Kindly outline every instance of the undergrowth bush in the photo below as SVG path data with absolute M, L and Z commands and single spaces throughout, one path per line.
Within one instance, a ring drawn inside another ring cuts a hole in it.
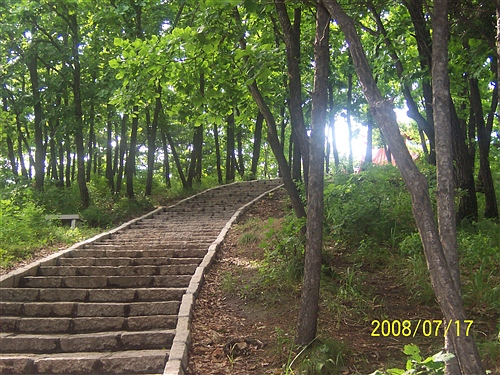
M 347 246 L 356 248 L 364 240 L 369 240 L 373 243 L 391 246 L 409 233 L 414 232 L 415 226 L 411 209 L 411 200 L 398 170 L 392 166 L 384 166 L 380 167 L 374 167 L 355 175 L 337 174 L 333 176 L 333 180 L 325 186 L 325 221 L 327 233 L 336 240 Z

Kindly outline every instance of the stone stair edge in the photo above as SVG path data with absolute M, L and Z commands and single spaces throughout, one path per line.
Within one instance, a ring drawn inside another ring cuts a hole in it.
M 22 267 L 0 276 L 0 287 L 13 287 L 18 285 L 20 279 L 25 276 L 34 276 L 38 266 L 46 265 L 48 266 L 55 265 L 58 258 L 75 250 L 82 248 L 86 245 L 96 242 L 99 240 L 108 238 L 113 234 L 121 230 L 125 229 L 138 222 L 151 217 L 160 212 L 164 212 L 169 209 L 188 201 L 208 192 L 232 185 L 241 183 L 241 181 L 237 181 L 230 184 L 217 186 L 203 191 L 179 201 L 172 205 L 166 206 L 161 206 L 139 217 L 122 224 L 119 226 L 110 230 L 99 234 L 95 236 L 77 243 L 67 248 L 30 263 Z M 252 201 L 253 202 L 260 198 L 260 196 Z M 269 182 L 274 180 L 265 180 Z

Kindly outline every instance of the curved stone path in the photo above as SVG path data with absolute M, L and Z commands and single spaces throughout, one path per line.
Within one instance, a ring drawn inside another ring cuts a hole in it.
M 205 272 L 230 226 L 247 206 L 263 194 L 278 187 L 280 180 L 239 182 L 208 190 L 167 208 L 160 208 L 142 217 L 15 271 L 0 277 L 0 374 L 153 374 L 176 375 L 184 373 L 190 339 L 189 328 L 193 305 Z

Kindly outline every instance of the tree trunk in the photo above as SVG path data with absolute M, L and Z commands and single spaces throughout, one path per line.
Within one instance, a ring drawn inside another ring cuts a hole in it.
M 88 148 L 87 164 L 86 175 L 86 181 L 89 182 L 91 181 L 92 164 L 94 160 L 94 155 L 96 142 L 95 129 L 94 131 L 95 123 L 95 105 L 92 99 L 90 106 L 89 117 L 89 125 Z M 95 77 L 94 80 L 95 83 Z
M 79 55 L 79 38 L 76 12 L 69 15 L 69 24 L 72 34 L 73 73 L 73 91 L 75 110 L 75 117 L 76 121 L 75 128 L 75 139 L 77 154 L 77 164 L 78 169 L 77 174 L 77 182 L 79 187 L 81 206 L 86 209 L 90 203 L 90 198 L 86 183 L 85 168 L 85 158 L 83 128 L 83 115 L 80 82 L 81 77 Z
M 167 141 L 166 136 L 163 130 L 161 130 L 161 135 L 163 150 L 163 166 L 166 186 L 169 188 L 171 187 L 170 170 L 169 158 L 168 153 L 168 145 Z
M 171 136 L 169 132 L 165 130 L 165 134 L 172 152 L 172 156 L 174 157 L 174 161 L 176 165 L 176 167 L 178 171 L 179 177 L 181 180 L 183 187 L 185 190 L 189 189 L 189 186 L 185 177 L 179 157 L 176 151 L 175 145 Z
M 227 121 L 226 136 L 226 148 L 225 179 L 226 183 L 234 181 L 235 177 L 235 161 L 234 150 L 235 146 L 234 135 L 234 110 L 227 118 L 226 123 Z
M 121 125 L 120 138 L 119 157 L 119 161 L 117 177 L 116 186 L 116 193 L 120 193 L 121 189 L 124 169 L 124 165 L 125 155 L 127 151 L 127 127 L 128 115 L 124 114 L 122 118 Z
M 257 179 L 257 169 L 260 156 L 261 143 L 262 137 L 262 127 L 264 118 L 260 111 L 257 116 L 254 134 L 253 148 L 252 157 L 252 162 L 251 169 L 252 179 Z
M 133 109 L 132 124 L 130 141 L 129 146 L 129 150 L 125 166 L 125 171 L 127 190 L 127 197 L 130 199 L 134 199 L 135 196 L 133 184 L 135 172 L 136 172 L 136 157 L 137 139 L 139 119 L 139 110 L 138 106 L 134 106 Z
M 266 121 L 267 127 L 267 138 L 277 162 L 281 172 L 284 186 L 290 198 L 292 207 L 295 213 L 298 218 L 305 217 L 306 215 L 305 209 L 300 197 L 299 193 L 290 173 L 289 165 L 282 151 L 277 132 L 275 119 L 272 113 L 264 99 L 259 89 L 256 81 L 254 80 L 247 86 L 256 104 Z M 234 15 L 238 24 L 241 25 L 241 19 L 237 8 L 234 8 Z M 240 39 L 240 48 L 245 51 L 246 48 L 246 42 L 243 35 Z M 244 59 L 248 61 L 248 56 Z
M 320 2 L 318 3 L 316 17 L 316 34 L 314 48 L 314 57 L 315 65 L 314 86 L 312 96 L 311 131 L 309 153 L 310 151 L 309 177 L 307 206 L 306 243 L 304 273 L 299 314 L 297 326 L 296 343 L 302 346 L 309 344 L 316 336 L 317 319 L 319 310 L 319 297 L 322 257 L 323 207 L 324 173 L 324 152 L 325 128 L 328 98 L 328 91 L 327 87 L 329 67 L 329 27 L 330 15 Z
M 40 96 L 38 76 L 38 66 L 37 62 L 38 56 L 37 50 L 32 53 L 28 54 L 28 59 L 26 62 L 30 75 L 30 79 L 34 106 L 34 120 L 35 152 L 35 189 L 39 190 L 43 190 L 45 173 L 45 147 L 43 142 L 42 105 Z
M 238 128 L 238 131 L 236 135 L 237 140 L 238 160 L 238 172 L 240 175 L 240 177 L 243 177 L 245 172 L 244 160 L 243 155 L 243 144 L 242 129 L 241 124 Z
M 480 160 L 479 174 L 485 196 L 485 206 L 484 217 L 487 219 L 498 219 L 498 209 L 495 191 L 494 184 L 489 161 L 489 153 L 491 138 L 491 131 L 486 125 L 484 118 L 478 81 L 476 78 L 470 78 L 469 81 L 471 104 L 471 109 L 474 115 L 475 123 L 477 127 L 477 133 L 479 149 L 479 162 Z
M 106 171 L 105 173 L 108 183 L 109 190 L 114 194 L 114 179 L 113 160 L 112 131 L 113 123 L 112 118 L 113 114 L 113 110 L 111 105 L 107 105 L 107 131 L 106 154 Z
M 72 182 L 71 173 L 72 162 L 71 159 L 71 153 L 70 138 L 68 133 L 66 136 L 65 146 L 66 152 L 66 159 L 65 180 L 65 185 L 68 189 L 71 185 L 71 180 Z
M 334 158 L 334 163 L 336 168 L 338 168 L 340 163 L 336 142 L 335 127 L 335 115 L 334 106 L 333 87 L 332 83 L 328 81 L 329 103 L 329 108 L 328 119 L 331 131 L 332 141 L 332 151 Z
M 152 193 L 153 177 L 154 169 L 154 165 L 156 150 L 156 137 L 159 118 L 161 107 L 161 85 L 158 84 L 157 89 L 158 96 L 156 100 L 152 123 L 148 133 L 148 148 L 147 159 L 148 166 L 146 183 L 145 192 L 145 196 L 150 196 Z
M 461 292 L 456 232 L 455 209 L 454 199 L 455 195 L 453 164 L 453 155 L 451 125 L 451 99 L 449 95 L 450 85 L 448 71 L 448 49 L 447 40 L 448 36 L 447 9 L 447 0 L 434 0 L 433 29 L 432 79 L 433 95 L 433 121 L 435 125 L 437 188 L 436 194 L 439 235 L 443 251 L 456 292 L 460 297 Z M 445 374 L 459 374 L 460 370 L 457 356 L 446 363 Z M 445 338 L 445 350 L 450 353 L 457 353 L 450 332 Z
M 218 183 L 221 184 L 223 183 L 222 171 L 221 166 L 221 154 L 220 149 L 219 136 L 218 127 L 216 123 L 213 124 L 214 140 L 215 144 L 216 160 L 216 166 L 218 179 Z
M 353 162 L 353 157 L 352 140 L 353 136 L 351 120 L 352 95 L 353 81 L 353 75 L 351 71 L 349 71 L 348 76 L 347 104 L 346 109 L 346 119 L 348 131 L 348 151 L 349 149 L 348 158 L 348 173 L 354 173 Z M 351 57 L 349 60 L 351 61 Z
M 301 155 L 303 161 L 304 179 L 306 187 L 308 183 L 309 157 L 309 142 L 305 125 L 302 107 L 302 87 L 300 71 L 300 60 L 301 56 L 300 45 L 300 37 L 301 9 L 298 7 L 294 9 L 294 19 L 293 26 L 290 20 L 284 0 L 275 0 L 275 5 L 282 28 L 286 49 L 290 96 L 289 105 L 291 121 L 294 137 L 294 143 L 300 152 L 295 153 L 294 156 Z M 294 173 L 294 180 L 298 174 Z M 300 165 L 299 159 L 295 162 Z M 299 173 L 298 179 L 301 178 Z
M 390 101 L 383 98 L 377 86 L 353 21 L 344 11 L 336 0 L 322 0 L 332 16 L 336 19 L 342 30 L 350 47 L 355 67 L 363 89 L 364 94 L 371 108 L 374 117 L 384 134 L 398 165 L 399 169 L 411 195 L 412 199 L 413 214 L 422 240 L 431 278 L 431 283 L 435 292 L 437 300 L 446 321 L 454 323 L 459 320 L 463 325 L 466 317 L 463 307 L 460 294 L 456 287 L 451 268 L 445 255 L 436 223 L 434 217 L 426 179 L 418 169 L 412 159 L 400 134 L 393 106 Z M 456 324 L 450 324 L 450 333 L 459 363 L 462 375 L 485 374 L 472 336 L 464 336 L 463 331 L 458 335 L 456 329 Z

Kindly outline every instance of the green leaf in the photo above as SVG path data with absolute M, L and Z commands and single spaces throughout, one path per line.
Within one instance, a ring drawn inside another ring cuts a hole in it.
M 413 360 L 420 362 L 422 361 L 422 357 L 420 355 L 420 350 L 417 345 L 411 344 L 409 345 L 405 345 L 404 348 L 403 352 L 407 355 Z
M 111 59 L 109 62 L 110 67 L 114 69 L 115 69 L 119 68 L 120 64 L 118 60 L 114 59 Z
M 122 70 L 118 72 L 115 77 L 116 79 L 120 80 L 124 78 L 124 74 L 125 74 L 123 70 Z
M 114 45 L 117 46 L 122 46 L 124 41 L 123 39 L 119 38 L 114 38 Z
M 446 362 L 454 358 L 455 357 L 454 354 L 450 353 L 445 353 L 441 351 L 442 352 L 436 353 L 436 354 L 432 356 L 432 360 L 436 362 Z

